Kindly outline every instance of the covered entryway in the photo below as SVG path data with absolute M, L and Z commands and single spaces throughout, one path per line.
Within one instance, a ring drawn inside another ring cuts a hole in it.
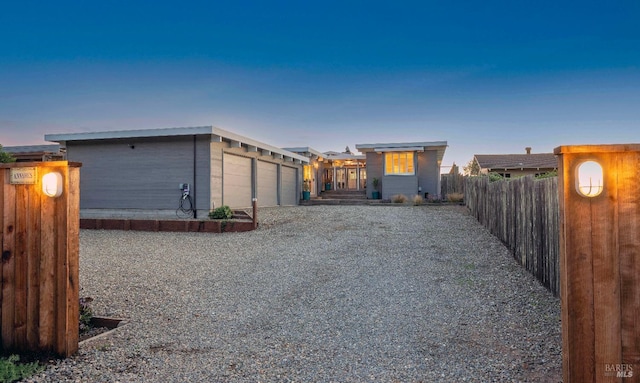
M 299 199 L 297 185 L 297 170 L 298 169 L 286 166 L 282 166 L 281 169 L 282 175 L 281 190 L 281 194 L 280 205 L 296 205 Z
M 227 205 L 233 208 L 250 207 L 252 203 L 252 159 L 250 158 L 224 153 L 223 160 L 223 205 Z
M 257 202 L 259 207 L 278 206 L 278 165 L 270 162 L 257 160 Z

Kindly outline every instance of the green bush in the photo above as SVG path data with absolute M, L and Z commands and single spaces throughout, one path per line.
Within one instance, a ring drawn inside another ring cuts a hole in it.
M 215 209 L 209 213 L 209 217 L 212 219 L 230 219 L 233 217 L 233 213 L 229 206 L 225 205 Z
M 31 376 L 43 370 L 45 366 L 41 366 L 38 362 L 26 363 L 19 363 L 19 356 L 15 355 L 12 355 L 7 358 L 0 358 L 0 382 L 8 382 L 6 383 L 17 381 Z
M 553 170 L 536 176 L 535 178 L 538 179 L 544 179 L 548 178 L 557 177 L 558 175 L 558 174 L 557 170 Z

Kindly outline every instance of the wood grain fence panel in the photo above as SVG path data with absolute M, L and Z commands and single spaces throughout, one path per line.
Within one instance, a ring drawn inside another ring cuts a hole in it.
M 79 308 L 79 235 L 80 219 L 79 215 L 80 205 L 80 195 L 79 191 L 80 177 L 80 170 L 76 167 L 70 167 L 66 169 L 67 173 L 67 188 L 68 192 L 66 201 L 67 211 L 66 231 L 67 247 L 65 255 L 67 264 L 66 279 L 66 284 L 65 289 L 67 293 L 65 310 L 66 316 L 66 325 L 64 337 L 64 346 L 63 350 L 68 354 L 73 354 L 78 350 L 79 334 L 78 328 Z
M 40 213 L 42 208 L 40 191 L 42 187 L 40 178 L 29 193 L 28 225 L 27 234 L 28 249 L 27 282 L 28 289 L 27 300 L 27 347 L 31 350 L 37 349 L 39 344 L 39 319 L 40 275 L 41 249 L 40 245 L 41 241 L 41 217 Z
M 8 184 L 8 179 L 4 185 L 3 232 L 2 267 L 2 277 L 3 281 L 2 290 L 2 322 L 1 326 L 2 344 L 3 348 L 13 348 L 15 339 L 14 328 L 15 302 L 15 220 L 16 203 L 15 205 L 16 194 L 15 187 Z
M 565 235 L 563 248 L 573 250 L 566 253 L 561 266 L 566 276 L 561 287 L 562 302 L 572 302 L 571 307 L 563 311 L 562 319 L 563 333 L 563 361 L 565 366 L 569 366 L 570 374 L 564 377 L 565 382 L 593 382 L 595 378 L 595 371 L 590 368 L 577 368 L 581 365 L 594 366 L 595 362 L 595 349 L 593 299 L 593 267 L 591 257 L 592 242 L 590 225 L 591 219 L 590 205 L 584 203 L 579 198 L 572 198 L 575 188 L 564 188 L 561 198 L 564 202 L 564 211 L 571 212 L 571 221 L 562 222 L 565 227 L 573 222 L 583 222 L 583 225 L 573 225 L 571 230 L 564 229 Z M 575 170 L 571 169 L 571 164 L 561 164 L 559 174 L 565 174 L 563 184 L 574 184 L 570 181 L 575 179 Z
M 593 288 L 593 326 L 595 346 L 595 377 L 606 377 L 605 366 L 621 360 L 620 316 L 621 312 L 619 287 L 620 281 L 619 256 L 617 239 L 618 235 L 618 212 L 617 203 L 610 203 L 618 199 L 617 187 L 607 187 L 598 198 L 590 198 L 590 222 L 585 226 L 590 227 Z M 604 182 L 608 185 L 617 185 L 617 168 L 616 161 L 609 155 L 601 155 L 598 162 L 606 169 Z M 585 278 L 589 277 L 588 273 Z
M 56 324 L 55 307 L 55 299 L 57 292 L 56 290 L 55 277 L 56 272 L 55 265 L 56 248 L 57 250 L 55 231 L 55 207 L 48 197 L 43 196 L 41 210 L 41 226 L 40 247 L 41 251 L 39 275 L 39 343 L 47 351 L 53 351 L 53 346 L 55 338 L 55 328 Z
M 640 328 L 640 290 L 637 285 L 637 279 L 640 274 L 640 245 L 638 241 L 638 236 L 640 232 L 640 183 L 638 179 L 638 169 L 640 169 L 640 153 L 635 153 L 635 155 L 623 158 L 618 173 L 620 179 L 616 181 L 619 186 L 618 198 L 619 202 L 619 230 L 620 274 L 620 305 L 622 310 L 621 319 L 621 333 L 622 363 L 632 364 L 640 370 Z M 634 374 L 640 372 L 634 370 Z
M 0 225 L 3 231 L 0 240 L 2 252 L 0 302 L 0 342 L 4 352 L 32 351 L 37 352 L 54 352 L 59 355 L 68 356 L 77 351 L 78 343 L 79 290 L 78 286 L 79 262 L 79 164 L 70 165 L 65 161 L 56 162 L 0 164 Z M 41 176 L 52 171 L 61 173 L 63 181 L 63 194 L 58 197 L 46 197 L 42 191 Z M 37 171 L 34 183 L 10 182 L 11 168 L 18 168 L 19 174 L 26 174 L 36 167 Z
M 489 182 L 488 177 L 466 177 L 465 182 L 465 203 L 474 217 L 494 235 L 505 244 L 516 260 L 531 273 L 546 287 L 557 296 L 559 292 L 559 275 L 558 270 L 559 258 L 558 195 L 556 178 L 536 180 L 532 177 L 525 177 L 505 181 Z
M 28 211 L 28 195 L 32 185 L 20 185 L 16 188 L 16 195 L 15 244 L 14 248 L 15 266 L 14 276 L 15 286 L 15 305 L 14 320 L 15 348 L 18 350 L 27 350 L 27 345 L 26 339 L 27 329 L 26 323 L 27 319 L 27 305 L 28 253 L 27 235 L 28 225 L 28 214 L 24 214 Z

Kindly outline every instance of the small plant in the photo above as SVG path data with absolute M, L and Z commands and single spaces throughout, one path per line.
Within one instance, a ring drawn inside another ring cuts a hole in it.
M 464 198 L 464 194 L 462 193 L 450 193 L 446 195 L 446 200 L 450 202 L 462 202 Z
M 310 192 L 311 186 L 311 180 L 307 179 L 306 178 L 303 182 L 303 191 L 308 192 Z
M 0 358 L 0 382 L 13 382 L 29 377 L 38 373 L 45 368 L 37 362 L 25 363 L 19 363 L 19 355 L 12 355 L 7 358 L 4 357 Z
M 488 175 L 490 183 L 491 182 L 493 182 L 505 180 L 505 177 L 498 173 L 494 172 L 490 172 Z
M 377 178 L 373 178 L 372 183 L 372 184 L 374 191 L 378 191 L 379 181 L 379 179 Z
M 407 202 L 408 198 L 405 195 L 401 194 L 396 194 L 391 197 L 392 202 L 395 203 L 403 203 Z
M 544 179 L 548 178 L 557 177 L 558 173 L 557 170 L 554 170 L 535 176 L 535 179 Z
M 79 330 L 81 333 L 86 331 L 90 329 L 91 325 L 91 320 L 93 316 L 92 307 L 91 309 L 90 304 L 94 299 L 90 297 L 79 298 L 79 308 L 80 306 L 79 315 Z
M 209 213 L 209 218 L 214 219 L 230 219 L 233 217 L 233 213 L 229 206 L 225 205 L 215 209 Z
M 422 196 L 418 194 L 417 194 L 412 198 L 413 204 L 414 206 L 418 206 L 423 204 L 424 200 Z

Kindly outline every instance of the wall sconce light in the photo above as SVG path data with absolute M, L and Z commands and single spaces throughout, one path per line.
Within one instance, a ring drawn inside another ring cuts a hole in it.
M 44 194 L 50 197 L 58 197 L 62 194 L 63 188 L 62 179 L 62 175 L 57 172 L 51 172 L 44 175 L 42 179 L 42 188 Z
M 594 161 L 586 161 L 577 166 L 576 172 L 576 188 L 579 194 L 586 197 L 594 197 L 599 195 L 603 190 L 603 170 L 601 165 Z
M 315 169 L 318 169 L 318 162 L 314 162 L 313 166 L 314 166 Z

